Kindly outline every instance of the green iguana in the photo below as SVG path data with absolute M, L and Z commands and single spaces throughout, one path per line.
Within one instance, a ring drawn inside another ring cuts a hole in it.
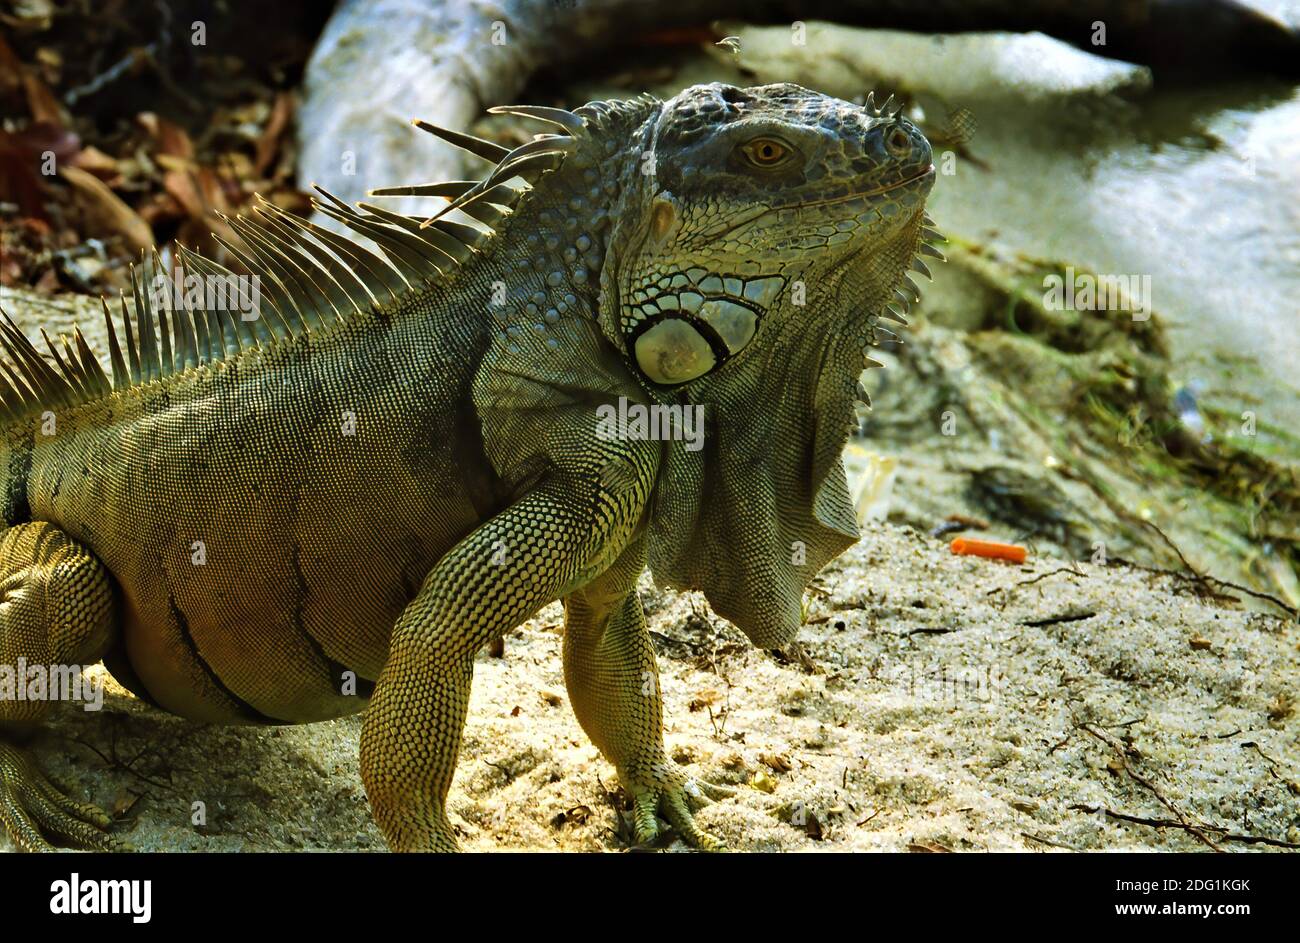
M 378 252 L 263 202 L 256 221 L 230 221 L 245 246 L 226 246 L 256 278 L 260 317 L 245 321 L 226 299 L 188 290 L 174 300 L 133 271 L 133 312 L 122 301 L 121 341 L 107 313 L 112 383 L 78 331 L 44 358 L 6 318 L 0 338 L 13 363 L 0 365 L 4 531 L 0 539 L 0 665 L 104 663 L 138 697 L 188 719 L 233 724 L 307 723 L 364 711 L 360 771 L 378 827 L 394 850 L 456 848 L 444 802 L 454 773 L 477 651 L 557 598 L 565 601 L 564 674 L 576 716 L 631 795 L 636 839 L 653 839 L 662 814 L 691 845 L 717 847 L 691 814 L 716 788 L 688 781 L 664 752 L 655 656 L 634 586 L 647 563 L 661 584 L 698 590 L 759 647 L 781 647 L 798 631 L 805 584 L 858 536 L 841 460 L 866 351 L 915 296 L 908 269 L 929 273 L 917 254 L 938 255 L 922 206 L 935 178 L 928 141 L 889 104 L 860 106 L 788 84 L 744 89 L 711 83 L 664 102 L 648 97 L 563 110 L 522 106 L 498 109 L 559 126 L 514 149 L 424 126 L 498 166 L 483 180 L 375 190 L 376 194 L 451 198 L 427 221 L 322 196 L 318 209 L 368 239 Z M 50 838 L 100 850 L 121 847 L 100 810 L 67 798 L 46 780 L 14 738 L 43 717 L 43 702 L 0 700 L 0 819 L 21 848 L 46 849 Z M 606 421 L 657 408 L 703 407 L 703 438 L 689 442 L 646 423 Z M 185 285 L 228 280 L 232 272 L 180 248 Z M 474 224 L 443 218 L 456 207 Z

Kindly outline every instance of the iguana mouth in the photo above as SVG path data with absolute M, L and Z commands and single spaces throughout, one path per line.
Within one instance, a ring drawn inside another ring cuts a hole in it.
M 794 204 L 794 206 L 805 207 L 824 205 L 831 205 L 874 196 L 890 192 L 934 176 L 935 168 L 932 163 L 928 168 L 915 175 L 893 183 L 866 191 L 857 192 L 843 196 Z
M 857 200 L 869 199 L 932 178 L 935 173 L 935 166 L 931 163 L 925 170 L 902 180 L 866 191 L 861 191 L 837 197 L 787 204 L 757 208 L 753 215 L 748 215 L 701 234 L 708 238 L 716 238 L 730 234 L 741 227 L 758 221 L 772 213 L 788 209 L 832 205 Z
M 891 184 L 842 198 L 846 200 L 855 197 L 869 197 L 893 191 L 922 180 L 933 177 L 935 172 L 934 164 L 930 164 L 926 169 L 912 176 Z M 839 200 L 829 200 L 828 203 L 839 202 Z

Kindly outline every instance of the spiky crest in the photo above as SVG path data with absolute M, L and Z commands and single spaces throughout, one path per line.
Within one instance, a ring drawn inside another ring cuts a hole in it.
M 608 118 L 625 108 L 658 100 L 643 96 L 628 102 L 586 104 L 574 112 L 535 106 L 508 106 L 492 109 L 550 123 L 563 133 L 539 135 L 515 149 L 416 120 L 414 125 L 497 165 L 482 179 L 382 188 L 371 192 L 375 197 L 409 196 L 442 198 L 447 203 L 430 218 L 404 216 L 364 202 L 352 207 L 317 186 L 313 207 L 371 242 L 377 251 L 292 214 L 258 196 L 250 217 L 226 219 L 242 245 L 216 238 L 258 281 L 258 317 L 246 321 L 239 315 L 253 304 L 246 282 L 229 269 L 178 244 L 171 268 L 156 253 L 130 269 L 131 299 L 120 298 L 120 330 L 102 297 L 112 376 L 110 381 L 79 329 L 55 342 L 42 329 L 53 363 L 44 358 L 8 315 L 0 310 L 0 341 L 9 361 L 0 360 L 0 420 L 19 421 L 49 409 L 70 407 L 131 387 L 238 356 L 243 351 L 318 332 L 367 310 L 389 305 L 469 262 L 512 214 L 544 173 L 558 167 L 584 136 L 605 130 Z M 218 297 L 208 290 L 196 294 L 183 290 L 189 275 L 224 289 Z M 476 226 L 442 219 L 453 208 L 466 214 Z M 161 297 L 159 275 L 169 282 L 166 299 Z

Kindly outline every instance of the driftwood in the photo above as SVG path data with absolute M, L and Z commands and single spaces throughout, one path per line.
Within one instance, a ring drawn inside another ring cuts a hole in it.
M 349 202 L 364 198 L 367 187 L 391 183 L 466 177 L 464 159 L 449 145 L 413 148 L 408 123 L 415 116 L 454 130 L 463 130 L 489 106 L 512 103 L 534 73 L 647 41 L 650 34 L 687 40 L 683 28 L 697 27 L 699 42 L 708 41 L 710 21 L 733 17 L 754 24 L 825 20 L 855 25 L 933 32 L 983 30 L 1040 31 L 1096 54 L 1218 78 L 1226 71 L 1247 70 L 1293 75 L 1300 73 L 1300 34 L 1230 0 L 1143 0 L 937 0 L 922 5 L 909 0 L 697 0 L 648 3 L 643 0 L 343 0 L 329 20 L 308 65 L 300 124 L 300 184 L 319 183 Z M 1097 21 L 1106 24 L 1105 45 L 1093 45 Z

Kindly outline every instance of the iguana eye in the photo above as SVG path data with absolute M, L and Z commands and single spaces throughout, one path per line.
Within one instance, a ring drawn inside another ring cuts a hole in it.
M 911 151 L 912 145 L 911 137 L 904 128 L 896 126 L 888 132 L 885 138 L 886 149 L 895 157 L 904 157 Z
M 758 138 L 740 145 L 738 149 L 750 164 L 758 168 L 768 169 L 778 166 L 786 162 L 793 153 L 792 149 L 779 140 L 768 138 Z

